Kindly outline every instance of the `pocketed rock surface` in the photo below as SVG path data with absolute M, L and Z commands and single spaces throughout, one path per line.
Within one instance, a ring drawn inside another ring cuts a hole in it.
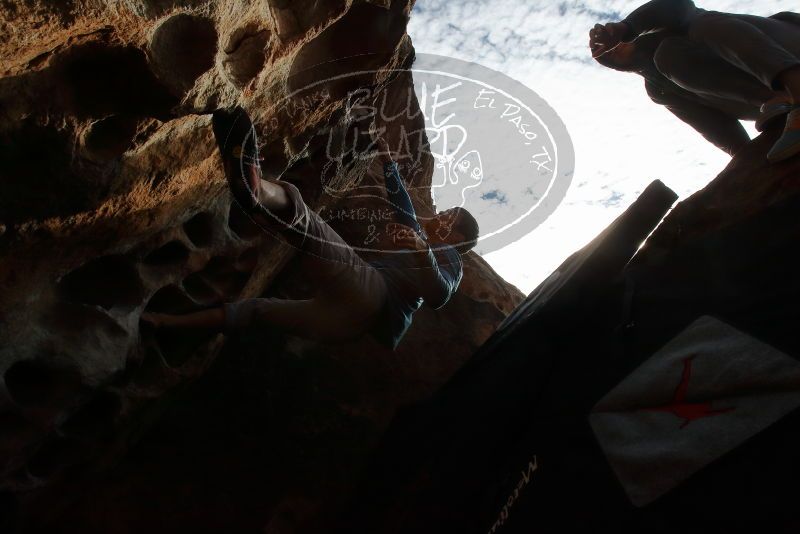
M 298 270 L 297 252 L 254 224 L 231 202 L 210 124 L 212 110 L 237 104 L 247 108 L 258 128 L 265 171 L 295 183 L 315 210 L 336 210 L 343 198 L 329 194 L 332 179 L 339 192 L 363 177 L 363 164 L 329 178 L 323 173 L 326 139 L 347 138 L 353 126 L 342 106 L 347 92 L 362 86 L 379 86 L 389 95 L 405 95 L 412 82 L 409 74 L 388 74 L 413 59 L 413 47 L 405 29 L 412 1 L 225 0 L 217 2 L 166 0 L 10 0 L 0 3 L 0 401 L 0 531 L 160 532 L 168 529 L 294 532 L 319 519 L 348 488 L 397 406 L 425 396 L 448 378 L 523 297 L 477 256 L 468 256 L 462 289 L 445 309 L 421 311 L 401 348 L 393 354 L 368 338 L 334 347 L 279 335 L 226 340 L 221 336 L 154 334 L 139 327 L 142 311 L 185 312 L 262 294 L 301 297 L 309 284 Z M 429 155 L 409 179 L 420 214 L 434 211 L 428 187 L 433 167 Z M 354 70 L 372 73 L 323 84 L 325 99 L 307 100 L 303 88 Z M 339 220 L 337 228 L 348 240 L 358 240 L 364 224 Z

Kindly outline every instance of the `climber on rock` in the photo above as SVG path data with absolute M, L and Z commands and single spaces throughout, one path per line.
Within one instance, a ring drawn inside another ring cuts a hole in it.
M 785 120 L 784 133 L 768 154 L 771 162 L 782 161 L 800 153 L 800 14 L 785 12 L 768 17 L 707 11 L 699 8 L 690 0 L 653 0 L 636 9 L 623 21 L 596 25 L 590 32 L 590 46 L 593 57 L 602 65 L 617 70 L 637 73 L 645 78 L 647 93 L 653 101 L 664 106 L 718 147 L 732 155 L 750 140 L 739 120 L 755 120 L 757 129 L 762 131 Z
M 420 224 L 411 201 L 385 141 L 380 138 L 375 144 L 382 162 L 388 199 L 394 208 L 396 223 L 389 223 L 392 248 L 376 261 L 365 261 L 304 202 L 298 189 L 286 181 L 262 178 L 254 126 L 243 109 L 237 108 L 232 111 L 219 110 L 213 114 L 213 128 L 221 154 L 228 183 L 234 198 L 256 223 L 272 233 L 277 233 L 303 252 L 302 269 L 318 289 L 313 299 L 291 300 L 272 298 L 254 298 L 230 303 L 211 309 L 183 315 L 144 313 L 141 319 L 156 328 L 205 329 L 233 334 L 251 326 L 272 326 L 299 336 L 326 342 L 350 341 L 368 332 L 382 344 L 394 349 L 410 326 L 413 314 L 425 303 L 434 308 L 444 306 L 458 288 L 463 274 L 461 255 L 475 246 L 478 238 L 478 226 L 474 218 L 463 208 L 452 208 Z

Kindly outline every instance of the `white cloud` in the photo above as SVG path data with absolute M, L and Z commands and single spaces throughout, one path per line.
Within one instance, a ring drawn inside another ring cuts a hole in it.
M 644 2 L 618 0 L 579 0 L 556 2 L 545 0 L 420 0 L 416 4 L 408 30 L 418 52 L 440 54 L 475 62 L 502 72 L 532 88 L 558 112 L 570 132 L 576 150 L 576 172 L 569 193 L 557 211 L 535 231 L 515 243 L 484 257 L 501 275 L 527 293 L 533 289 L 570 254 L 585 244 L 625 209 L 652 180 L 659 178 L 683 198 L 703 187 L 723 169 L 729 158 L 646 96 L 640 76 L 615 72 L 595 64 L 588 51 L 588 31 L 595 23 L 618 20 Z M 722 0 L 698 3 L 706 9 L 767 15 L 791 8 L 778 0 Z

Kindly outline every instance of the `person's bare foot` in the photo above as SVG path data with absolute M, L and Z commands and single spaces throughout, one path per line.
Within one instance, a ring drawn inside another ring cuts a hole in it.
M 620 44 L 628 33 L 630 29 L 626 23 L 622 22 L 612 22 L 605 24 L 596 24 L 590 31 L 590 47 L 593 58 L 597 59 L 601 56 L 611 51 Z

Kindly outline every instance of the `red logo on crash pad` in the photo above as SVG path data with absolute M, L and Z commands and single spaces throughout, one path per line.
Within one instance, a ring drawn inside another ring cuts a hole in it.
M 644 361 L 598 401 L 589 415 L 589 421 L 599 446 L 634 506 L 645 506 L 687 481 L 694 474 L 800 407 L 800 362 L 791 356 L 714 317 L 703 315 Z
M 686 400 L 692 371 L 692 360 L 695 360 L 696 354 L 683 359 L 683 371 L 680 383 L 678 385 L 671 403 L 666 405 L 648 409 L 642 411 L 671 413 L 677 417 L 684 420 L 680 428 L 684 428 L 693 421 L 729 412 L 736 408 L 731 407 L 719 409 L 713 409 L 711 401 L 701 402 L 690 402 Z

